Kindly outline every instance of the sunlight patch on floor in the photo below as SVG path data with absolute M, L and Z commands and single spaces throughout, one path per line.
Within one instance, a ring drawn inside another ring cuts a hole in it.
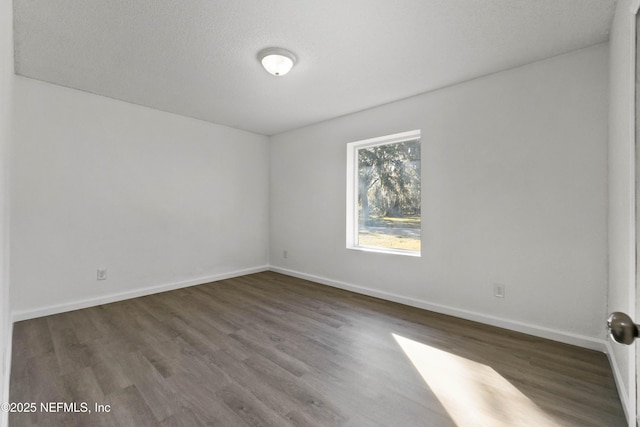
M 552 427 L 560 425 L 514 386 L 491 367 L 432 347 L 396 334 L 391 334 L 458 427 L 475 426 L 492 427 L 539 426 Z

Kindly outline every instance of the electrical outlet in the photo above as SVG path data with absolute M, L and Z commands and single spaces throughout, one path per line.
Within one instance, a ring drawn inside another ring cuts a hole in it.
M 283 258 L 286 259 L 288 258 L 288 252 L 287 250 L 283 250 Z
M 107 269 L 98 269 L 97 272 L 97 280 L 106 280 L 107 278 Z
M 494 297 L 499 298 L 505 298 L 505 290 L 506 286 L 501 284 L 494 284 L 493 290 L 494 292 Z

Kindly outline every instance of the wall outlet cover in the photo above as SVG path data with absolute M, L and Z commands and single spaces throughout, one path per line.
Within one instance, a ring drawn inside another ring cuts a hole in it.
M 501 284 L 494 284 L 493 291 L 494 289 L 494 297 L 501 298 L 505 298 L 505 290 L 506 286 Z

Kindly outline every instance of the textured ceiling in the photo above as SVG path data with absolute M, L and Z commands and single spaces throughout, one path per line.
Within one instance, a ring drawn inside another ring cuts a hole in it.
M 22 75 L 154 108 L 264 134 L 270 135 L 454 84 L 469 79 L 607 41 L 616 0 L 266 0 L 14 0 L 16 73 Z M 296 54 L 299 62 L 286 77 L 273 77 L 262 69 L 256 57 L 258 51 L 269 46 L 285 47 Z

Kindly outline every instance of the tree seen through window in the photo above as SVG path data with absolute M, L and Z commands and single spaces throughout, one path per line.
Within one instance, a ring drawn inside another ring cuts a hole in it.
M 421 204 L 421 185 L 420 140 L 405 141 L 357 149 L 358 185 L 358 240 L 357 245 L 364 247 L 378 247 L 420 252 Z

